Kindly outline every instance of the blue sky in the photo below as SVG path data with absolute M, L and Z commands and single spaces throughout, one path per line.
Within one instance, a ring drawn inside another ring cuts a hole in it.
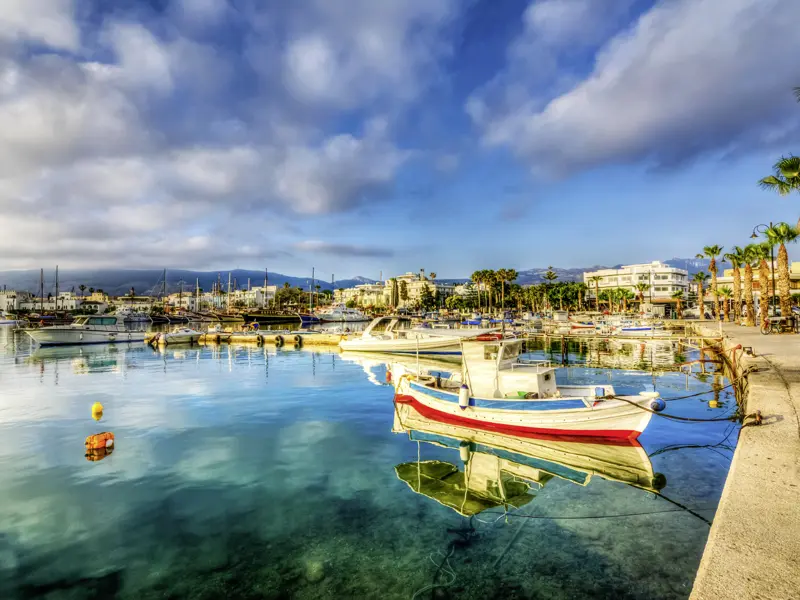
M 464 276 L 479 268 L 612 264 L 691 256 L 705 244 L 744 245 L 753 226 L 768 220 L 795 222 L 800 212 L 798 197 L 778 198 L 755 186 L 779 156 L 797 150 L 800 109 L 791 92 L 800 82 L 796 66 L 800 4 L 791 0 L 297 0 L 4 0 L 0 29 L 0 268 L 87 267 L 256 268 L 300 275 L 315 265 L 319 273 L 372 276 L 425 268 L 444 277 Z

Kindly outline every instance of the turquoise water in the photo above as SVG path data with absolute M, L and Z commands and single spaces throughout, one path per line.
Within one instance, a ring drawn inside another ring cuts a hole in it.
M 160 351 L 142 346 L 100 346 L 32 351 L 28 340 L 13 337 L 7 328 L 0 332 L 0 599 L 133 598 L 412 598 L 493 598 L 687 598 L 729 466 L 738 427 L 728 422 L 685 424 L 654 418 L 640 439 L 654 471 L 667 478 L 661 495 L 597 475 L 581 483 L 542 472 L 543 487 L 529 481 L 531 499 L 518 509 L 490 508 L 470 518 L 416 490 L 396 475 L 397 465 L 437 460 L 465 470 L 457 449 L 429 443 L 418 431 L 394 433 L 395 413 L 383 365 L 330 352 L 248 347 L 198 347 Z M 729 390 L 711 391 L 728 383 L 719 375 L 640 371 L 578 366 L 561 370 L 559 380 L 577 382 L 612 381 L 620 392 L 636 393 L 652 382 L 666 398 L 704 393 L 669 405 L 669 413 L 705 418 L 724 416 L 736 407 Z M 108 430 L 117 438 L 114 452 L 97 462 L 85 458 L 84 438 Z M 657 363 L 676 353 L 664 347 L 651 353 L 618 349 L 623 361 L 642 362 L 645 353 Z M 99 423 L 92 418 L 91 406 L 98 401 L 106 408 Z M 573 363 L 592 357 L 580 349 L 570 355 Z M 683 352 L 679 361 L 696 358 L 696 353 Z

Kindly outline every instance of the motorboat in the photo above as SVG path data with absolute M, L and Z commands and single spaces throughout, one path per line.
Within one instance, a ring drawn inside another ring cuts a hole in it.
M 449 329 L 417 328 L 411 327 L 411 319 L 407 317 L 393 316 L 376 317 L 359 337 L 342 340 L 339 345 L 342 350 L 362 352 L 378 352 L 394 354 L 445 355 L 461 355 L 460 341 L 464 338 L 490 334 L 496 330 L 493 329 Z
M 135 310 L 130 307 L 121 307 L 116 311 L 116 315 L 122 318 L 125 323 L 148 323 L 152 321 L 151 316 L 147 313 Z
M 645 390 L 636 395 L 618 396 L 611 384 L 583 385 L 561 385 L 556 382 L 556 367 L 547 361 L 521 359 L 522 340 L 502 339 L 492 341 L 462 340 L 462 370 L 447 378 L 417 373 L 400 365 L 392 365 L 396 402 L 410 405 L 423 416 L 450 424 L 476 428 L 518 436 L 559 438 L 580 436 L 588 438 L 620 440 L 636 439 L 647 426 L 654 412 L 662 410 L 666 405 L 657 392 Z
M 321 322 L 358 322 L 371 321 L 370 317 L 359 310 L 352 308 L 348 308 L 343 304 L 335 304 L 326 310 L 316 313 Z
M 301 321 L 301 325 L 306 325 L 317 324 L 321 323 L 320 317 L 313 313 L 298 313 L 298 317 L 299 317 Z
M 299 319 L 298 313 L 274 309 L 265 309 L 258 312 L 244 313 L 243 318 L 246 323 L 255 322 L 263 324 L 275 324 L 295 322 Z
M 396 475 L 415 492 L 426 495 L 466 516 L 494 507 L 517 508 L 533 499 L 534 493 L 554 477 L 581 486 L 587 486 L 595 476 L 658 494 L 667 485 L 665 476 L 655 472 L 648 454 L 637 440 L 589 441 L 579 438 L 564 440 L 541 439 L 513 436 L 482 429 L 453 425 L 425 417 L 408 404 L 396 404 L 392 432 L 407 434 L 410 441 L 453 450 L 460 454 L 454 463 L 420 459 L 395 466 Z
M 41 346 L 70 345 L 143 342 L 145 338 L 145 331 L 130 331 L 126 329 L 123 319 L 116 315 L 104 315 L 102 316 L 77 316 L 70 325 L 59 325 L 30 328 L 24 330 L 35 342 Z
M 202 331 L 187 327 L 177 327 L 169 332 L 159 332 L 150 339 L 150 345 L 160 345 L 193 344 L 198 342 L 200 337 L 204 335 Z
M 14 316 L 4 312 L 0 312 L 0 326 L 5 325 L 16 325 L 22 322 L 12 317 Z

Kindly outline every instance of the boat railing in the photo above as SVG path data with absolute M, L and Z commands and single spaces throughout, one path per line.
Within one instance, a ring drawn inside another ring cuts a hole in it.
M 518 358 L 515 362 L 510 365 L 512 370 L 516 367 L 522 367 L 529 368 L 533 367 L 537 369 L 545 370 L 555 368 L 551 360 L 534 359 Z

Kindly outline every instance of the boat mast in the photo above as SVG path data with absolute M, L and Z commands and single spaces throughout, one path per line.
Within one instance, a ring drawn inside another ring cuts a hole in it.
M 227 312 L 230 312 L 230 305 L 231 285 L 231 273 L 229 272 L 228 286 L 227 301 Z
M 310 304 L 309 303 L 310 309 L 310 313 L 314 314 L 313 313 L 313 299 L 314 301 L 313 295 L 315 272 L 314 267 L 312 267 L 312 279 L 310 289 L 310 300 L 309 298 Z
M 58 302 L 59 290 L 58 269 L 58 265 L 56 265 L 55 274 L 55 310 L 57 313 L 58 309 Z
M 262 298 L 262 309 L 266 307 L 266 303 L 268 282 L 268 269 L 265 268 L 264 292 L 264 294 Z
M 199 285 L 199 278 L 197 278 L 196 281 L 196 294 L 195 311 L 199 312 L 200 308 L 199 307 L 200 292 Z
M 44 282 L 43 269 L 40 269 L 40 313 L 44 313 Z

